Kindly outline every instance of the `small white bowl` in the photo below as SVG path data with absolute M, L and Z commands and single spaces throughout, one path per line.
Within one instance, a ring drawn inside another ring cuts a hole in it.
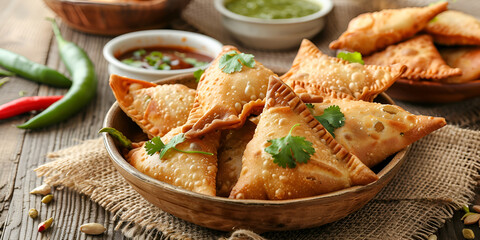
M 310 0 L 317 3 L 322 6 L 319 11 L 310 15 L 298 18 L 282 19 L 263 19 L 243 16 L 232 12 L 225 7 L 225 0 L 215 0 L 214 5 L 217 10 L 222 14 L 222 22 L 225 28 L 237 39 L 245 46 L 258 49 L 271 50 L 278 50 L 298 47 L 302 39 L 307 38 L 311 38 L 323 29 L 325 22 L 324 17 L 332 10 L 333 5 L 331 0 Z
M 146 31 L 139 31 L 121 35 L 111 40 L 104 46 L 103 51 L 104 58 L 109 62 L 108 70 L 110 74 L 114 74 L 147 81 L 153 81 L 180 74 L 191 73 L 200 68 L 206 68 L 207 66 L 184 69 L 176 70 L 160 70 L 146 69 L 130 66 L 119 61 L 116 57 L 128 51 L 144 47 L 167 46 L 191 47 L 196 52 L 214 58 L 221 52 L 223 45 L 218 41 L 210 37 L 201 34 L 183 31 L 171 30 L 148 30 Z

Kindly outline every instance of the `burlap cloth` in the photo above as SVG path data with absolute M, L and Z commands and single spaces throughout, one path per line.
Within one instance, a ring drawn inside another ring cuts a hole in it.
M 455 209 L 472 201 L 474 197 L 480 168 L 480 130 L 480 101 L 480 97 L 459 103 L 439 105 L 421 105 L 401 102 L 397 103 L 413 113 L 446 117 L 449 125 L 414 143 L 399 173 L 373 200 L 360 210 L 339 221 L 317 228 L 296 231 L 263 233 L 261 237 L 251 232 L 239 230 L 233 233 L 225 233 L 204 228 L 184 221 L 162 211 L 145 200 L 131 188 L 114 168 L 100 139 L 87 140 L 81 144 L 47 155 L 54 160 L 36 169 L 37 174 L 45 177 L 45 182 L 54 185 L 63 185 L 88 196 L 107 210 L 113 213 L 118 223 L 117 227 L 128 237 L 139 239 L 194 239 L 243 238 L 296 239 L 402 239 L 425 238 L 441 227 L 445 219 L 451 218 Z M 328 48 L 328 43 L 339 35 L 351 18 L 363 12 L 386 7 L 396 7 L 400 4 L 419 5 L 419 1 L 357 1 L 337 0 L 333 11 L 328 17 L 328 23 L 324 31 L 313 40 L 325 53 L 333 54 Z M 211 1 L 196 0 L 192 2 L 183 14 L 183 19 L 192 26 L 202 32 L 218 39 L 224 43 L 240 45 L 221 28 L 220 16 L 215 12 Z M 279 52 L 269 52 L 243 48 L 239 46 L 241 50 L 254 54 L 258 60 L 279 73 L 287 71 L 296 53 L 296 49 Z
M 424 138 L 413 145 L 406 161 L 398 174 L 386 188 L 361 210 L 337 222 L 316 228 L 296 231 L 262 234 L 263 237 L 274 239 L 409 239 L 415 237 L 425 237 L 433 233 L 442 225 L 443 221 L 453 215 L 453 210 L 469 202 L 473 199 L 480 168 L 480 131 L 469 130 L 449 125 Z M 48 155 L 53 161 L 39 167 L 35 170 L 39 176 L 46 176 L 45 181 L 52 185 L 63 185 L 88 196 L 107 210 L 112 212 L 119 221 L 118 226 L 126 236 L 138 238 L 154 238 L 167 237 L 173 239 L 215 239 L 228 236 L 231 234 L 211 230 L 186 222 L 162 211 L 145 200 L 127 184 L 111 163 L 101 139 L 93 139 L 80 144 Z

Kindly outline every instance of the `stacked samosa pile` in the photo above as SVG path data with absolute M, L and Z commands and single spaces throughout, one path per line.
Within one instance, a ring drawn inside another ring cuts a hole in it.
M 304 40 L 290 71 L 280 77 L 254 59 L 252 55 L 242 53 L 232 46 L 226 46 L 201 76 L 196 91 L 179 84 L 159 85 L 112 75 L 110 84 L 120 106 L 143 130 L 152 140 L 135 144 L 125 157 L 134 167 L 151 177 L 194 192 L 240 199 L 291 199 L 318 195 L 358 185 L 365 185 L 378 180 L 377 176 L 370 168 L 429 133 L 445 125 L 444 118 L 413 115 L 396 106 L 371 102 L 378 94 L 384 91 L 407 70 L 404 65 L 386 66 L 362 65 L 323 55 L 309 40 Z
M 389 9 L 377 12 L 362 14 L 351 20 L 346 31 L 336 40 L 330 44 L 330 48 L 355 52 L 359 52 L 364 55 L 366 64 L 389 66 L 396 64 L 402 64 L 408 67 L 407 71 L 402 74 L 402 78 L 418 81 L 424 80 L 445 83 L 464 83 L 480 79 L 480 21 L 474 17 L 458 11 L 447 10 L 448 2 L 444 1 L 425 7 L 393 9 Z

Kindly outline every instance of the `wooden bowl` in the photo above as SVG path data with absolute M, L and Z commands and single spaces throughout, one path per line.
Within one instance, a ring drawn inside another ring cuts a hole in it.
M 51 9 L 69 26 L 77 30 L 88 33 L 113 36 L 133 31 L 165 27 L 171 19 L 176 17 L 180 12 L 191 0 L 152 0 L 146 1 L 124 0 L 111 1 L 103 0 L 44 0 L 47 6 Z
M 393 177 L 399 170 L 405 158 L 408 148 L 401 151 L 388 158 L 381 164 L 373 169 L 379 176 L 378 180 L 368 185 L 351 187 L 346 189 L 312 197 L 289 200 L 242 200 L 219 197 L 209 196 L 189 191 L 154 179 L 140 172 L 129 164 L 122 155 L 122 150 L 110 135 L 104 134 L 104 143 L 114 165 L 131 186 L 147 200 L 161 209 L 187 221 L 209 228 L 224 231 L 229 231 L 240 228 L 245 228 L 258 232 L 294 230 L 315 227 L 338 220 L 358 210 L 376 195 Z M 108 112 L 103 127 L 112 127 L 118 129 L 131 139 L 135 141 L 148 139 L 138 126 L 119 108 L 118 104 L 114 103 Z M 189 74 L 162 80 L 158 84 L 171 83 L 183 83 L 190 87 L 195 87 L 194 76 Z M 394 103 L 387 95 L 382 94 L 375 101 L 383 103 Z
M 473 97 L 480 96 L 480 80 L 477 80 L 465 83 L 457 84 L 450 84 L 428 81 L 418 81 L 403 79 L 399 79 L 385 92 L 393 98 L 404 101 L 427 103 L 442 103 L 462 101 Z

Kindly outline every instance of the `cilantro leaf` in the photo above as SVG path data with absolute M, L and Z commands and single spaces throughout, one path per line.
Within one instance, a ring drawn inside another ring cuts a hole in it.
M 314 109 L 314 105 L 311 103 L 306 103 L 304 104 L 308 107 L 306 108 L 313 109 Z
M 204 69 L 200 69 L 196 70 L 193 74 L 196 80 L 195 79 L 196 83 L 199 83 L 200 79 L 202 75 L 205 71 Z
M 145 143 L 145 148 L 147 152 L 147 154 L 151 156 L 157 152 L 160 152 L 165 146 L 160 137 L 155 137 Z
M 159 152 L 159 158 L 162 159 L 167 152 L 168 150 L 172 149 L 180 152 L 187 153 L 199 153 L 209 155 L 213 155 L 213 153 L 206 152 L 200 151 L 187 151 L 176 148 L 176 145 L 185 141 L 185 137 L 183 133 L 176 135 L 166 144 L 163 143 L 160 137 L 155 137 L 148 141 L 145 145 L 145 149 L 147 150 L 147 154 L 151 156 L 152 155 L 153 155 L 157 152 Z
M 267 141 L 272 144 L 264 149 L 267 153 L 271 154 L 273 158 L 273 162 L 280 166 L 284 168 L 288 167 L 291 168 L 295 168 L 297 163 L 306 163 L 315 152 L 311 142 L 305 140 L 305 137 L 293 136 L 291 134 L 294 128 L 301 124 L 296 124 L 292 126 L 288 135 L 282 138 L 273 139 Z
M 317 119 L 331 135 L 335 138 L 334 130 L 337 128 L 344 126 L 345 122 L 345 118 L 343 113 L 340 111 L 340 107 L 335 105 L 332 105 L 325 109 L 323 114 L 320 116 L 315 116 L 315 119 Z
M 166 153 L 166 152 L 172 148 L 176 149 L 175 146 L 180 143 L 184 142 L 185 140 L 184 134 L 177 134 L 179 135 L 175 135 L 165 146 L 161 151 L 160 154 L 160 158 L 161 160 Z
M 359 63 L 363 65 L 364 63 L 361 53 L 357 52 L 349 53 L 351 52 L 339 52 L 336 57 L 347 61 L 351 63 Z
M 255 66 L 255 62 L 253 54 L 249 54 L 239 53 L 233 50 L 226 53 L 220 58 L 219 63 L 219 67 L 223 72 L 228 73 L 238 72 L 242 70 L 243 65 L 252 68 Z

